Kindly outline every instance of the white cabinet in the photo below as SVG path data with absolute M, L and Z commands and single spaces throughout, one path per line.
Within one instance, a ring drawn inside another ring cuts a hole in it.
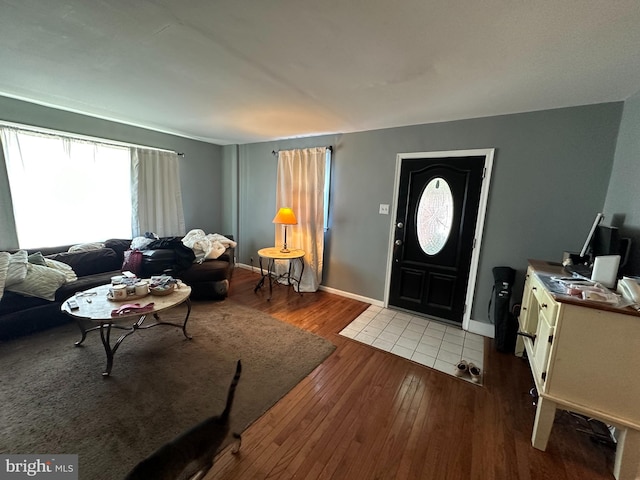
M 559 306 L 552 296 L 547 290 L 531 265 L 527 272 L 519 321 L 520 325 L 519 332 L 526 333 L 527 337 L 519 336 L 516 348 L 516 355 L 522 355 L 525 347 L 531 360 L 533 372 L 536 378 L 536 383 L 544 383 L 546 376 L 547 368 L 555 327 L 557 313 Z
M 517 339 L 516 355 L 526 350 L 539 397 L 532 439 L 533 447 L 545 450 L 557 408 L 578 412 L 601 420 L 618 428 L 622 432 L 618 441 L 614 474 L 619 480 L 640 478 L 640 377 L 636 369 L 640 366 L 640 314 L 630 308 L 620 309 L 555 293 L 546 288 L 551 275 L 567 275 L 560 267 L 537 261 L 530 261 L 519 320 L 521 332 L 528 336 Z

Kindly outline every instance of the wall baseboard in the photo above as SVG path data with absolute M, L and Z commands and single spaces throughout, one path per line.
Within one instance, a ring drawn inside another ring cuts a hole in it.
M 324 292 L 333 293 L 342 297 L 345 297 L 360 301 L 360 302 L 369 303 L 378 307 L 384 307 L 384 302 L 378 300 L 353 293 L 343 291 L 336 288 L 326 287 L 324 285 L 320 285 L 319 289 Z M 252 266 L 245 263 L 236 263 L 236 268 L 243 268 L 246 270 L 250 270 L 253 272 L 260 271 L 260 267 Z
M 320 285 L 319 290 L 356 300 L 376 306 L 384 308 L 385 305 L 383 301 L 340 290 L 333 288 Z M 467 331 L 490 338 L 495 338 L 494 327 L 495 325 L 470 319 Z M 259 270 L 259 267 L 253 267 L 247 264 L 237 263 L 237 267 L 252 271 Z
M 338 295 L 348 298 L 356 300 L 376 306 L 382 307 L 385 305 L 382 301 L 366 297 L 337 289 L 320 285 L 319 290 Z M 236 263 L 236 267 L 245 269 L 253 272 L 257 271 L 261 268 L 241 263 Z
M 241 263 L 235 263 L 235 268 L 241 268 L 247 270 L 254 271 L 258 270 L 259 272 L 260 267 L 253 266 Z
M 319 289 L 326 292 L 338 295 L 363 302 L 368 303 L 375 306 L 384 307 L 384 302 L 378 300 L 347 292 L 329 287 L 324 286 L 320 285 Z

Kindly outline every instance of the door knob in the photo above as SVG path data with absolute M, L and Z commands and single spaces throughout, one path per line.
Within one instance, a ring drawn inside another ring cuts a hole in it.
M 402 245 L 402 240 L 398 239 L 395 241 L 395 245 L 398 246 Z

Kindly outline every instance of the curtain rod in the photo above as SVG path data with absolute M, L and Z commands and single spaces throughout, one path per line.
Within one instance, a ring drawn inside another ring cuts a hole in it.
M 274 155 L 278 155 L 279 151 L 280 150 L 272 150 L 272 154 Z M 333 149 L 331 145 L 327 147 L 325 147 L 326 149 L 332 152 L 333 152 Z M 314 148 L 314 147 L 308 147 L 310 148 Z
M 179 156 L 184 156 L 184 153 L 180 153 L 172 150 L 124 142 L 96 137 L 51 129 L 42 127 L 39 127 L 0 120 L 0 126 L 5 126 L 33 132 L 51 135 L 55 135 L 74 139 L 91 141 L 97 143 L 114 146 L 129 147 L 142 148 L 166 152 L 176 153 Z

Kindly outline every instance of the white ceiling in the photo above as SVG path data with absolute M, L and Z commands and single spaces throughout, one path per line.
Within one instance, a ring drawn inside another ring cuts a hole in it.
M 640 90 L 640 0 L 139 0 L 0 0 L 0 94 L 77 112 L 221 144 L 254 142 L 291 137 L 365 130 L 623 100 Z

